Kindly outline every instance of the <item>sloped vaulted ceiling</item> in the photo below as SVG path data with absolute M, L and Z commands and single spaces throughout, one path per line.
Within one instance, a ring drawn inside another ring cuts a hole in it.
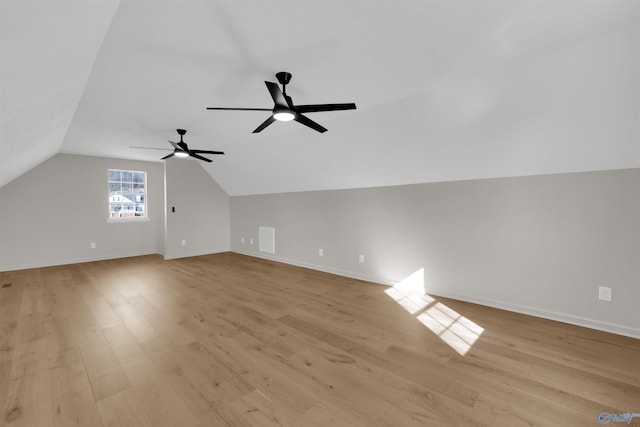
M 101 45 L 118 5 L 118 1 L 56 1 L 2 0 L 0 4 L 0 187 L 58 152 L 83 94 Z
M 58 152 L 159 161 L 162 151 L 133 149 L 129 146 L 167 147 L 177 128 L 187 128 L 185 139 L 192 148 L 223 150 L 228 154 L 202 166 L 231 195 L 357 187 L 635 167 L 640 165 L 640 2 L 632 0 L 586 1 L 409 1 L 405 0 L 353 1 L 316 0 L 306 1 L 141 1 L 2 1 L 2 108 L 0 186 Z M 296 123 L 276 123 L 258 135 L 250 132 L 267 117 L 264 112 L 207 112 L 206 106 L 272 107 L 264 80 L 275 81 L 274 73 L 285 70 L 294 74 L 288 92 L 297 104 L 356 102 L 358 110 L 309 114 L 330 130 L 321 135 Z

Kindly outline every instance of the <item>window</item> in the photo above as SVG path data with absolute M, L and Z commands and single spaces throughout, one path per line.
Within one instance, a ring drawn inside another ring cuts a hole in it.
M 108 220 L 125 220 L 148 219 L 146 203 L 146 172 L 142 171 L 130 171 L 126 170 L 108 169 L 108 185 L 109 189 L 108 196 Z

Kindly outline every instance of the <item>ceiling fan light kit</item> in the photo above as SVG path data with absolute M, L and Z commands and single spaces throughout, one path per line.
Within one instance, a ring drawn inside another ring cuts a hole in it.
M 288 110 L 280 110 L 278 111 L 274 111 L 273 116 L 274 119 L 280 121 L 289 121 L 294 120 L 295 116 L 296 115 L 292 112 Z

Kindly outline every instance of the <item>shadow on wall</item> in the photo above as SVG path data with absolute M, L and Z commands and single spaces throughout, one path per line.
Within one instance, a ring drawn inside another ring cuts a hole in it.
M 419 321 L 458 353 L 464 357 L 485 330 L 483 328 L 425 293 L 424 274 L 424 268 L 421 268 L 384 292 L 394 300 Z

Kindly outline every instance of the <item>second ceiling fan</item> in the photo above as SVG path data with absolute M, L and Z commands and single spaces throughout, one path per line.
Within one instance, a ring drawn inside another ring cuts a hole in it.
M 164 160 L 174 156 L 182 158 L 190 157 L 207 162 L 212 162 L 211 159 L 202 156 L 199 154 L 207 154 L 224 155 L 225 153 L 221 151 L 202 150 L 196 149 L 190 149 L 187 144 L 183 140 L 183 136 L 188 132 L 184 129 L 175 129 L 180 136 L 180 141 L 176 142 L 169 140 L 168 142 L 173 146 L 173 152 L 161 158 L 160 160 Z M 130 148 L 164 150 L 171 150 L 169 149 L 152 147 L 130 146 Z
M 295 105 L 291 97 L 286 94 L 286 85 L 290 82 L 292 75 L 287 72 L 280 72 L 276 74 L 279 83 L 282 84 L 282 91 L 276 83 L 264 81 L 274 102 L 274 106 L 272 109 L 266 108 L 245 108 L 223 107 L 207 107 L 208 110 L 228 110 L 251 111 L 272 111 L 271 115 L 252 132 L 259 133 L 275 121 L 289 121 L 294 120 L 321 133 L 328 131 L 324 127 L 307 117 L 303 113 L 330 111 L 347 110 L 356 109 L 355 103 L 324 104 L 302 105 Z

